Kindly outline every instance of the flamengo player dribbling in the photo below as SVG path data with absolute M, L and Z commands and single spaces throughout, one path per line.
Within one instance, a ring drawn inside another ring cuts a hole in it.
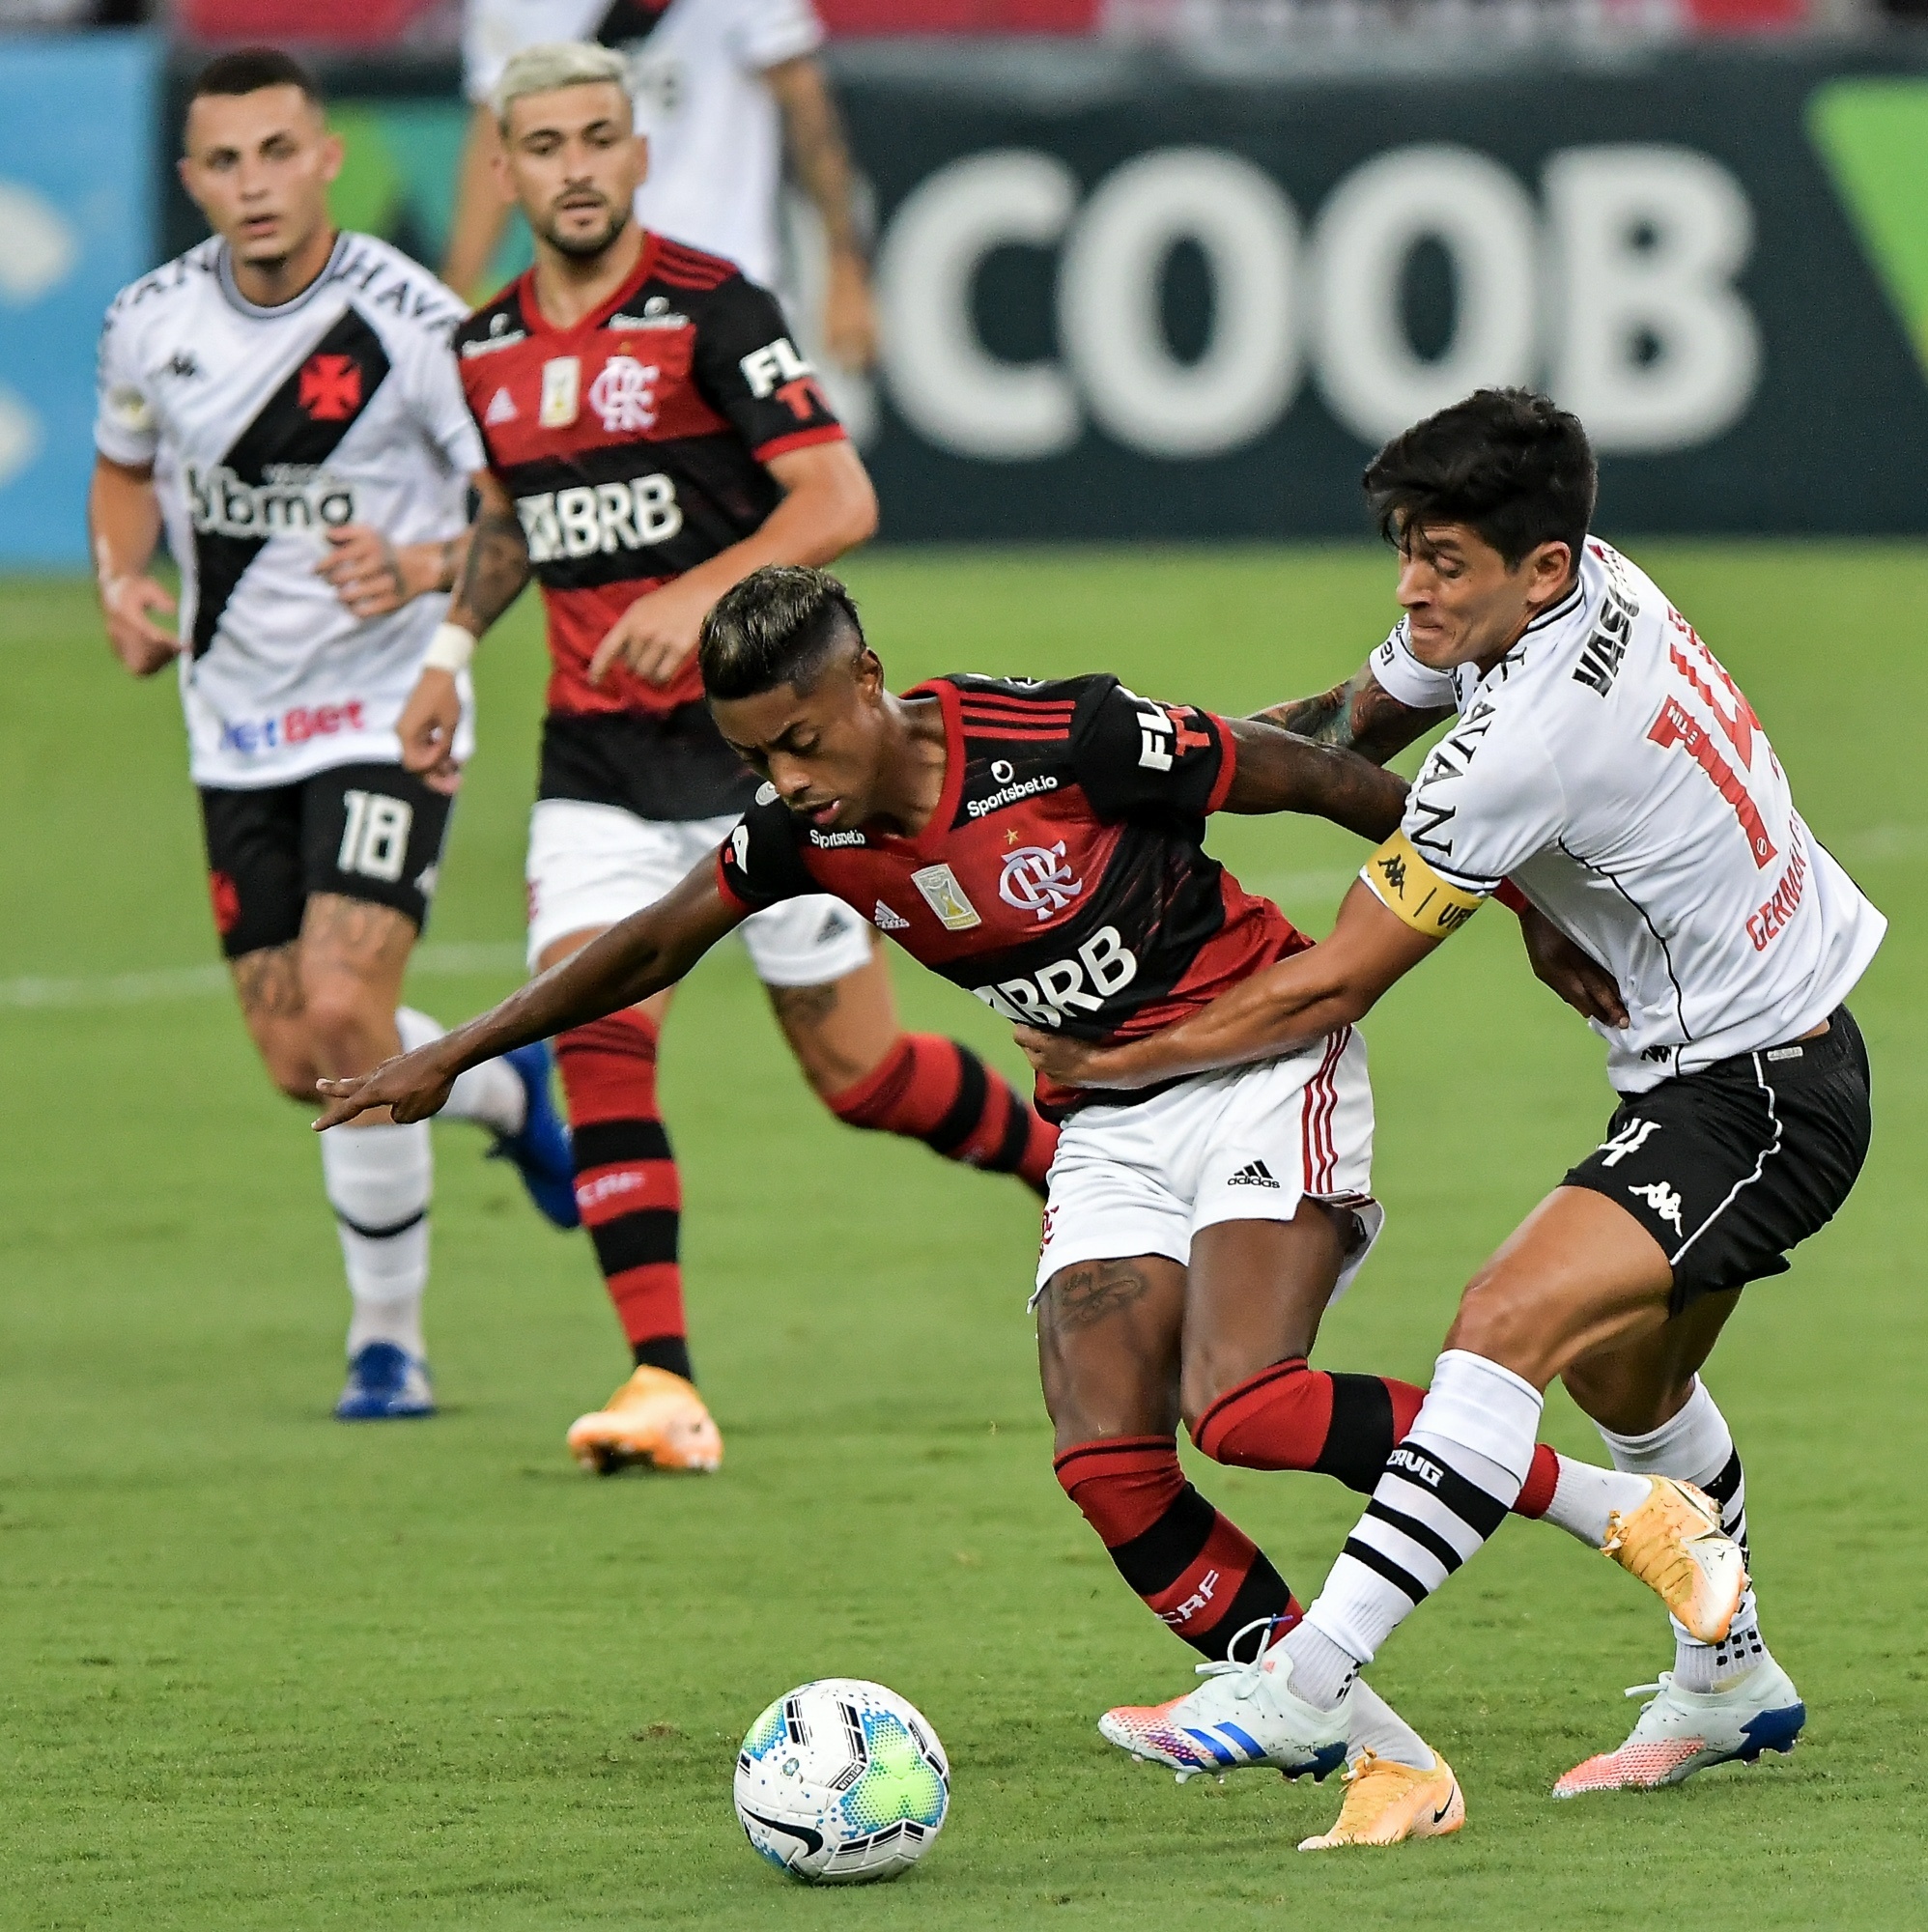
M 1105 675 L 1044 683 L 950 676 L 893 697 L 842 585 L 817 570 L 763 568 L 726 594 L 704 622 L 702 668 L 719 725 L 768 780 L 718 853 L 676 888 L 461 1032 L 363 1080 L 329 1083 L 325 1127 L 388 1102 L 406 1119 L 433 1110 L 468 1057 L 589 1020 L 673 983 L 715 942 L 761 909 L 829 890 L 871 914 L 915 957 L 1000 1010 L 1091 1039 L 1148 1036 L 1309 944 L 1271 903 L 1246 894 L 1201 848 L 1208 811 L 1312 811 L 1372 838 L 1398 820 L 1404 785 L 1349 753 L 1321 750 L 1272 726 L 1144 700 Z M 1403 1383 L 1311 1371 L 1304 1358 L 1325 1306 L 1362 1262 L 1380 1220 L 1370 1191 L 1372 1103 L 1361 1042 L 1345 1027 L 1308 1052 L 1207 1080 L 1166 1082 L 1110 1099 L 1045 1082 L 1039 1102 L 1064 1120 L 1035 1281 L 1041 1377 L 1058 1435 L 1057 1474 L 1136 1594 L 1222 1674 L 1237 1638 L 1290 1627 L 1298 1613 L 1281 1576 L 1253 1544 L 1182 1477 L 1174 1435 L 1181 1413 L 1207 1456 L 1247 1466 L 1318 1470 L 1368 1485 L 1423 1396 Z M 1264 1754 L 1234 1716 L 1188 1732 L 1138 1712 L 1122 1741 L 1184 1775 L 1255 1762 L 1322 1776 L 1353 1751 L 1356 1789 L 1391 1791 L 1410 1830 L 1456 1831 L 1464 1814 L 1451 1771 L 1384 1705 L 1370 1697 L 1314 1749 Z M 1538 1451 L 1534 1461 L 1576 1494 L 1630 1481 Z M 1655 1562 L 1626 1564 L 1657 1586 L 1681 1549 L 1665 1532 L 1635 1541 Z M 1379 1759 L 1402 1775 L 1362 1776 Z
M 671 889 L 748 804 L 754 781 L 710 721 L 694 654 L 699 623 L 716 597 L 762 562 L 826 560 L 870 534 L 876 507 L 866 473 L 788 337 L 777 302 L 724 261 L 638 228 L 630 213 L 647 150 L 633 134 L 624 63 L 610 48 L 568 43 L 525 49 L 507 64 L 497 93 L 503 179 L 529 217 L 537 265 L 456 332 L 462 379 L 489 452 L 481 513 L 464 580 L 439 640 L 456 668 L 533 573 L 542 586 L 553 667 L 528 857 L 530 966 L 548 967 Z M 692 1380 L 678 1257 L 679 1181 L 657 1103 L 654 1067 L 667 994 L 557 1042 L 575 1139 L 579 1201 L 636 1363 L 616 1397 L 571 1427 L 571 1453 L 602 1471 L 635 1460 L 687 1469 L 715 1468 L 722 1438 Z M 1056 1137 L 1002 1077 L 955 1041 L 900 1032 L 872 927 L 835 898 L 818 895 L 749 922 L 743 938 L 812 1090 L 845 1122 L 920 1139 L 946 1156 L 1041 1184 Z M 463 707 L 455 678 L 435 650 L 401 727 L 410 761 L 427 771 L 448 764 Z
M 1539 395 L 1487 390 L 1417 425 L 1381 450 L 1365 478 L 1382 527 L 1400 551 L 1403 624 L 1347 688 L 1276 714 L 1386 750 L 1441 715 L 1460 714 L 1416 778 L 1402 829 L 1364 867 L 1329 938 L 1156 1037 L 1098 1052 L 1033 1031 L 1026 1049 L 1051 1076 L 1126 1087 L 1269 1056 L 1356 1018 L 1509 880 L 1609 972 L 1621 991 L 1595 1015 L 1621 1100 L 1601 1145 L 1569 1173 L 1468 1286 L 1425 1404 L 1304 1623 L 1257 1660 L 1239 1709 L 1280 1749 L 1342 1729 L 1356 1675 L 1395 1627 L 1483 1545 L 1522 1488 L 1545 1385 L 1557 1375 L 1599 1424 L 1620 1471 L 1681 1477 L 1716 1490 L 1732 1535 L 1744 1538 L 1744 1482 L 1731 1433 L 1697 1373 L 1748 1283 L 1786 1270 L 1785 1252 L 1825 1225 L 1849 1195 L 1871 1141 L 1868 1056 L 1845 1002 L 1878 950 L 1886 923 L 1804 825 L 1767 735 L 1738 685 L 1650 578 L 1587 530 L 1595 500 L 1595 462 L 1581 424 Z M 1567 1773 L 1556 1794 L 1675 1783 L 1707 1766 L 1791 1748 L 1806 1716 L 1796 1687 L 1766 1649 L 1750 1592 L 1707 1630 L 1678 1630 L 1676 1660 L 1624 1745 Z M 1210 1722 L 1224 1686 L 1183 1699 L 1186 1721 Z
M 206 837 L 213 914 L 248 1029 L 270 1076 L 286 1094 L 307 1098 L 318 1074 L 368 1066 L 439 1030 L 428 1016 L 398 1006 L 403 973 L 432 898 L 454 788 L 402 769 L 395 730 L 461 554 L 468 476 L 483 460 L 446 349 L 462 304 L 414 264 L 375 238 L 331 231 L 326 193 L 343 159 L 308 74 L 286 55 L 261 48 L 221 56 L 197 77 L 187 112 L 181 175 L 216 235 L 121 293 L 103 325 L 90 520 L 104 616 L 115 652 L 136 676 L 176 664 Z M 343 1420 L 416 1417 L 433 1411 L 420 1313 L 427 1275 L 431 1149 L 423 1127 L 378 1122 L 323 1141 L 323 1167 L 354 1300 Z M 480 1068 L 450 1112 L 491 1126 L 551 1219 L 574 1226 L 568 1142 L 549 1101 L 547 1051 Z M 180 636 L 154 621 L 172 602 L 146 571 L 163 526 L 184 580 Z

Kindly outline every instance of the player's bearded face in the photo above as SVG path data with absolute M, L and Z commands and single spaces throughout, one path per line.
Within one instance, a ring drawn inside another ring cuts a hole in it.
M 242 96 L 207 96 L 192 102 L 185 127 L 181 174 L 185 188 L 240 261 L 269 270 L 296 255 L 327 225 L 326 190 L 341 169 L 342 143 L 326 132 L 318 108 L 295 86 L 278 84 Z
M 631 131 L 629 99 L 611 83 L 567 89 L 512 102 L 504 158 L 509 184 L 536 233 L 556 251 L 575 260 L 590 260 L 606 251 L 628 225 L 635 194 L 646 171 L 646 144 Z
M 1513 567 L 1470 526 L 1454 524 L 1409 526 L 1402 534 L 1398 600 L 1407 614 L 1408 643 L 1415 657 L 1432 668 L 1447 669 L 1470 662 L 1490 665 L 1506 654 L 1534 617 L 1563 594 L 1570 572 L 1569 554 L 1565 544 L 1542 544 Z

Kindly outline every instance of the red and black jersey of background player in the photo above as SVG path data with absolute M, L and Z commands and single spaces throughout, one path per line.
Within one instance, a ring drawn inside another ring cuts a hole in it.
M 808 364 L 795 350 L 777 301 L 726 261 L 649 233 L 635 274 L 601 309 L 565 330 L 542 317 L 528 273 L 463 324 L 455 337 L 465 390 L 495 473 L 513 497 L 547 609 L 552 662 L 542 794 L 626 806 L 646 817 L 695 818 L 742 809 L 752 787 L 707 720 L 695 655 L 667 686 L 652 685 L 616 667 L 596 686 L 585 669 L 607 632 L 637 598 L 753 533 L 777 505 L 781 492 L 764 465 L 789 451 L 843 438 Z
M 1199 710 L 1146 701 L 1106 674 L 1037 684 L 967 676 L 941 678 L 907 695 L 938 699 L 948 743 L 945 787 L 933 818 L 915 839 L 868 828 L 823 832 L 788 810 L 766 785 L 718 856 L 723 890 L 751 911 L 794 895 L 829 892 L 860 911 L 921 961 L 1013 1020 L 1098 1040 L 1130 1039 L 1176 1023 L 1249 974 L 1310 945 L 1270 902 L 1248 895 L 1203 848 L 1205 816 L 1222 806 L 1235 773 L 1235 745 L 1223 720 Z M 1039 1082 L 1039 1109 L 1055 1120 L 1096 1096 Z

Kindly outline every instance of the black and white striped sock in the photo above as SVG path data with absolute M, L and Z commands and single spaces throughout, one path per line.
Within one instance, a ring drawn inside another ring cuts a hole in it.
M 1504 1520 L 1530 1467 L 1543 1406 L 1541 1393 L 1511 1370 L 1469 1351 L 1453 1350 L 1440 1356 L 1425 1402 L 1407 1437 L 1393 1450 L 1366 1509 L 1302 1626 L 1283 1640 L 1293 1661 L 1292 1689 L 1309 1701 L 1336 1703 L 1346 1688 L 1332 1667 L 1335 1650 L 1360 1664 L 1370 1662 L 1392 1630 L 1480 1548 Z

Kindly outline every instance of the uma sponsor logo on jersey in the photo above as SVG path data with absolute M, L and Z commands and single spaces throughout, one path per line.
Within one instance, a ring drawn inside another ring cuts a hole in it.
M 965 807 L 968 817 L 978 819 L 1025 798 L 1054 791 L 1059 788 L 1060 781 L 1052 774 L 1039 774 L 1020 781 L 1015 779 L 1014 768 L 1008 761 L 1000 759 L 992 764 L 991 773 L 999 788 L 984 796 L 968 800 Z
M 973 994 L 1006 1018 L 1035 1026 L 1060 1027 L 1068 1012 L 1097 1013 L 1108 999 L 1120 992 L 1137 978 L 1138 962 L 1115 926 L 1106 925 L 1078 948 L 1075 954 L 1041 967 L 1031 977 L 1018 977 L 973 988 Z
M 627 354 L 610 356 L 589 386 L 588 399 L 609 434 L 640 433 L 656 425 L 655 385 L 660 373 L 657 366 L 644 364 Z
M 259 539 L 322 527 L 337 527 L 355 522 L 355 495 L 353 485 L 320 469 L 296 465 L 268 465 L 263 483 L 248 484 L 223 464 L 205 471 L 189 464 L 183 472 L 188 493 L 190 519 L 195 529 L 204 534 Z
M 347 422 L 358 412 L 363 402 L 363 374 L 354 355 L 320 352 L 309 358 L 298 373 L 298 405 L 313 421 Z
M 518 498 L 516 504 L 533 565 L 626 550 L 641 550 L 668 541 L 682 530 L 683 516 L 670 476 L 658 472 L 622 482 L 577 486 Z
M 981 919 L 948 864 L 939 863 L 920 868 L 911 874 L 912 882 L 944 926 L 952 931 L 969 929 L 981 923 Z
M 1082 894 L 1083 884 L 1065 862 L 1065 844 L 1062 839 L 1050 847 L 1027 846 L 1016 848 L 1005 856 L 999 885 L 1000 897 L 1014 907 L 1034 913 L 1040 924 L 1070 904 Z
M 293 707 L 281 713 L 254 720 L 233 720 L 223 723 L 219 743 L 221 750 L 250 757 L 347 731 L 358 732 L 364 729 L 364 701 L 356 697 L 336 703 Z

